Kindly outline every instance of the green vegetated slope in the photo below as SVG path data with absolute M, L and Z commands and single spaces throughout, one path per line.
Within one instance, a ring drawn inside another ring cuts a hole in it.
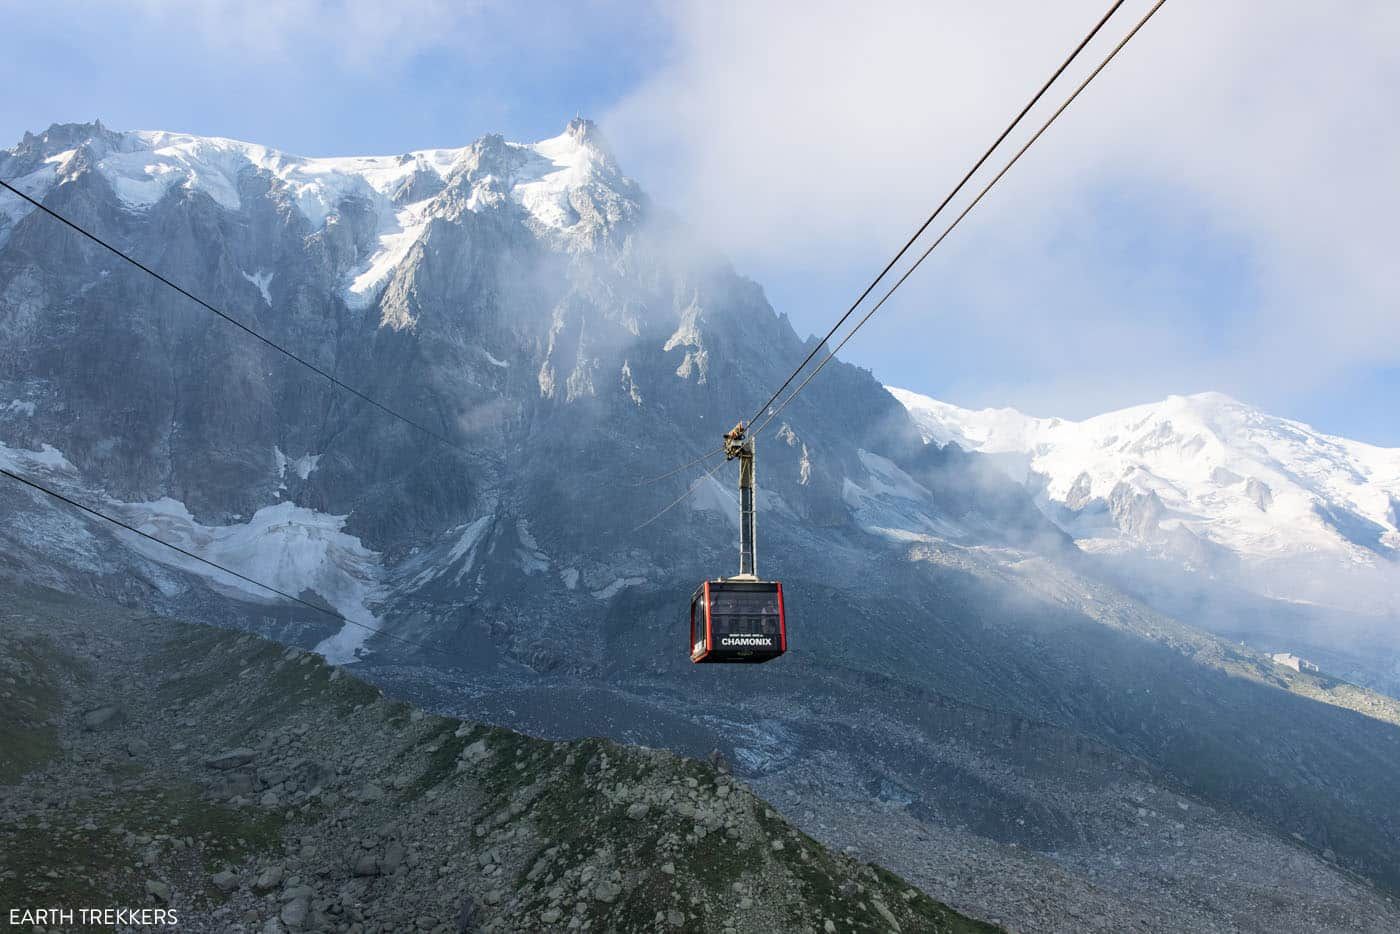
M 435 716 L 383 698 L 378 690 L 304 652 L 236 633 L 154 619 L 56 594 L 27 590 L 8 594 L 0 625 L 0 694 L 20 715 L 4 718 L 4 807 L 0 819 L 0 906 L 117 904 L 171 906 L 179 911 L 183 929 L 220 930 L 242 925 L 272 930 L 900 931 L 993 931 L 933 900 L 889 872 L 828 850 L 791 826 L 721 767 L 598 739 L 554 743 L 487 726 Z

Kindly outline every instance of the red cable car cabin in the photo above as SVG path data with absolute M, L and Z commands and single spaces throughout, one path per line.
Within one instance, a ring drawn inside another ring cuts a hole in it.
M 761 663 L 777 657 L 786 651 L 787 638 L 782 586 L 780 582 L 730 579 L 705 581 L 694 593 L 691 603 L 690 633 L 691 661 L 697 663 Z

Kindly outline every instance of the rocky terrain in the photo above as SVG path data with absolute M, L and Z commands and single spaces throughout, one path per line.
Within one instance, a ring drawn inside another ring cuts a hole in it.
M 6 587 L 0 617 L 0 695 L 5 709 L 0 786 L 0 908 L 152 907 L 176 911 L 180 930 L 284 932 L 651 931 L 992 931 L 942 905 L 879 866 L 829 851 L 787 823 L 720 764 L 600 740 L 552 743 L 480 724 L 435 716 L 396 701 L 311 654 L 244 634 L 173 622 L 41 591 Z

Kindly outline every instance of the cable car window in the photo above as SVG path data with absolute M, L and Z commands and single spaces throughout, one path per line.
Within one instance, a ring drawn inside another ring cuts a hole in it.
M 776 593 L 760 592 L 721 592 L 712 594 L 711 616 L 713 630 L 716 638 L 731 634 L 754 634 L 777 635 L 779 630 L 779 618 Z

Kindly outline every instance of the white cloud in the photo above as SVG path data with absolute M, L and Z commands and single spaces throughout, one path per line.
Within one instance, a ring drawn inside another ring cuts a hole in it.
M 458 44 L 466 40 L 468 25 L 490 5 L 487 1 L 461 2 L 454 0 L 281 0 L 275 3 L 250 3 L 239 0 L 125 0 L 133 13 L 146 17 L 161 28 L 183 30 L 212 50 L 249 57 L 256 62 L 280 61 L 315 50 L 319 62 L 353 66 L 396 64 L 424 50 Z
M 971 320 L 958 323 L 972 353 L 995 347 L 1038 370 L 1029 379 L 989 360 L 979 383 L 1020 387 L 1001 401 L 1022 404 L 1068 378 L 1082 394 L 1143 396 L 1214 386 L 1260 401 L 1315 388 L 1349 368 L 1400 363 L 1400 272 L 1393 226 L 1400 209 L 1400 126 L 1393 118 L 1400 78 L 1400 5 L 1386 0 L 1341 4 L 1172 0 L 939 252 L 882 326 L 886 338 L 949 299 Z M 796 276 L 853 252 L 879 261 L 901 243 L 1106 7 L 1106 0 L 991 4 L 695 3 L 675 10 L 676 50 L 671 62 L 608 115 L 607 130 L 656 192 L 681 207 L 741 264 Z M 1203 267 L 1238 260 L 1252 293 L 1226 321 L 1202 320 L 1192 281 Z M 1146 0 L 1131 0 L 1069 75 L 1077 81 L 1147 7 Z M 1230 256 L 1159 255 L 1167 238 L 1143 225 L 1171 224 L 1179 252 L 1200 232 L 1201 250 Z

